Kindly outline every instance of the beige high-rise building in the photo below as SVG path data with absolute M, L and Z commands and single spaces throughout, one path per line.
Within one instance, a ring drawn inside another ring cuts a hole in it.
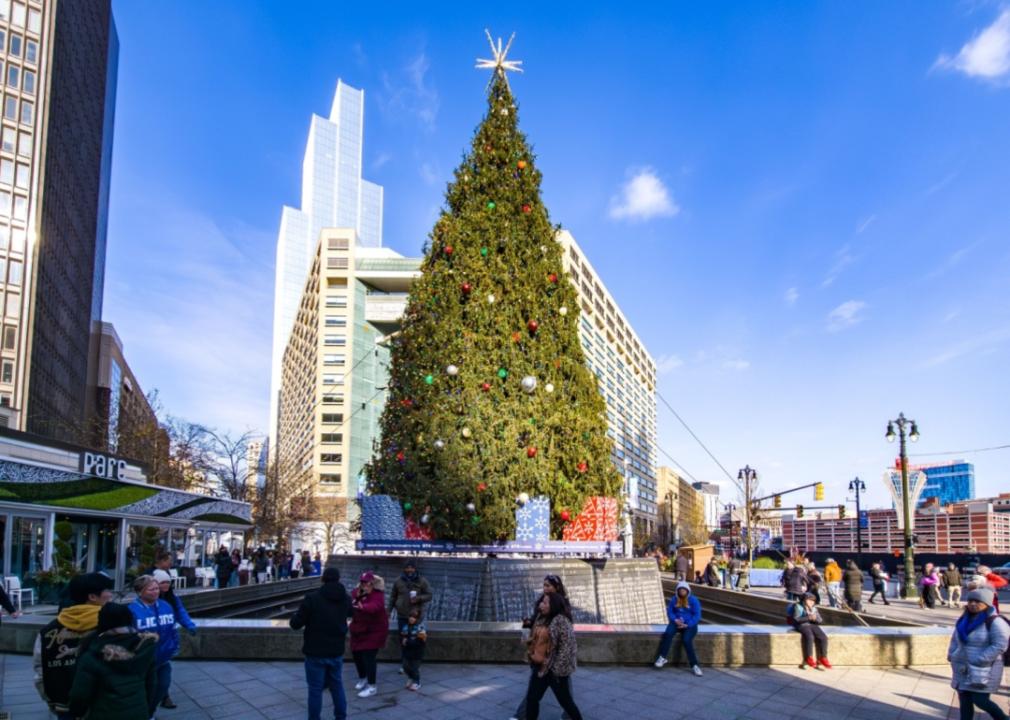
M 357 517 L 356 497 L 363 488 L 362 469 L 372 456 L 373 440 L 379 438 L 379 421 L 385 401 L 389 354 L 388 341 L 399 328 L 411 282 L 420 274 L 420 258 L 406 258 L 387 248 L 361 247 L 354 229 L 322 229 L 283 358 L 278 409 L 277 474 L 286 491 L 281 494 L 295 500 L 303 518 L 291 546 L 331 551 L 352 549 L 350 525 Z

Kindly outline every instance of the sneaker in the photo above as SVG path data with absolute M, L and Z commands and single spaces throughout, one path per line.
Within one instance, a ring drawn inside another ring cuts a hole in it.
M 803 662 L 797 667 L 801 670 L 805 671 L 809 669 L 806 663 L 807 662 Z
M 812 668 L 816 668 L 817 664 L 813 657 L 807 657 L 805 661 L 806 665 Z
M 365 698 L 373 696 L 377 694 L 377 686 L 373 685 L 366 685 L 364 689 L 359 692 L 357 696 L 360 698 Z
M 367 679 L 361 678 L 356 682 L 355 686 L 355 690 L 359 691 L 366 687 L 367 683 Z
M 419 691 L 421 687 L 420 683 L 415 682 L 411 682 L 413 683 L 408 684 L 407 689 L 411 691 Z
M 818 664 L 823 667 L 827 669 L 831 669 L 833 667 L 827 657 L 823 657 L 818 660 Z
M 658 657 L 654 663 L 654 667 L 659 668 L 664 667 L 668 662 L 667 657 Z
M 175 709 L 179 706 L 172 700 L 170 696 L 166 695 L 161 703 L 161 707 L 168 709 Z
M 402 675 L 406 672 L 405 671 L 402 665 L 397 669 L 398 674 Z
M 703 675 L 701 668 L 697 665 L 696 665 L 692 667 L 692 671 L 695 676 L 700 677 Z

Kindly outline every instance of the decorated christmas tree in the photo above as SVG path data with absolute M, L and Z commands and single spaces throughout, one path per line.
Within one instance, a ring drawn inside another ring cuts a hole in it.
M 430 530 L 434 537 L 477 542 L 510 539 L 515 528 L 515 503 L 546 495 L 552 504 L 551 537 L 560 538 L 564 526 L 578 514 L 589 496 L 617 497 L 621 481 L 612 462 L 604 404 L 595 377 L 586 366 L 578 335 L 579 309 L 576 294 L 562 266 L 562 250 L 540 195 L 541 176 L 528 142 L 518 128 L 517 108 L 505 72 L 518 69 L 518 61 L 508 61 L 499 41 L 493 59 L 477 66 L 492 68 L 487 111 L 446 193 L 446 206 L 430 234 L 420 276 L 411 289 L 401 331 L 392 341 L 388 400 L 381 421 L 382 437 L 367 471 L 369 492 L 397 497 L 407 517 Z

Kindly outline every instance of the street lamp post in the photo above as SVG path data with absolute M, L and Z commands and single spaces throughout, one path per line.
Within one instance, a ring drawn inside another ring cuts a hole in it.
M 914 551 L 912 543 L 912 530 L 911 525 L 912 511 L 910 507 L 910 493 L 908 473 L 908 462 L 906 450 L 906 426 L 909 426 L 908 439 L 915 443 L 918 439 L 919 435 L 916 421 L 905 418 L 900 412 L 898 418 L 888 422 L 885 436 L 888 442 L 893 442 L 896 436 L 895 431 L 895 425 L 898 429 L 902 486 L 902 496 L 904 531 L 904 557 L 905 573 L 904 590 L 906 598 L 915 598 L 917 594 L 915 582 L 914 557 Z
M 747 543 L 748 563 L 753 563 L 753 538 L 751 524 L 751 499 L 752 495 L 751 488 L 752 484 L 757 480 L 758 474 L 756 470 L 751 468 L 747 465 L 738 472 L 738 479 L 744 482 L 745 486 L 744 495 L 745 505 L 744 509 L 745 515 L 745 524 L 747 535 Z
M 629 458 L 625 457 L 623 461 L 625 470 L 624 487 L 623 532 L 623 548 L 624 556 L 629 558 L 633 556 L 634 548 L 634 543 L 631 501 L 631 471 Z
M 667 491 L 666 495 L 668 528 L 668 535 L 667 552 L 669 552 L 674 543 L 674 523 L 673 519 L 674 515 L 673 510 L 673 505 L 674 495 L 672 491 Z
M 734 511 L 736 510 L 736 506 L 732 504 L 727 504 L 725 507 L 728 517 L 729 525 L 729 553 L 731 558 L 735 557 L 734 548 Z
M 862 532 L 860 508 L 860 493 L 866 491 L 865 484 L 857 477 L 849 483 L 849 492 L 855 491 L 856 501 L 856 516 L 857 538 L 857 562 L 862 569 Z

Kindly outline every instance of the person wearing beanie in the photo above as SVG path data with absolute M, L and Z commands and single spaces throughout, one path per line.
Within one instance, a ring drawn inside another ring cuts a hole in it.
M 950 642 L 947 656 L 952 668 L 952 687 L 957 691 L 960 705 L 960 718 L 974 718 L 975 707 L 998 720 L 1007 720 L 1007 714 L 989 697 L 1000 687 L 1004 666 L 1004 655 L 1010 642 L 1010 623 L 993 609 L 994 591 L 987 586 L 968 591 L 965 611 L 957 621 Z
M 171 685 L 172 666 L 170 661 L 179 649 L 179 639 L 174 611 L 171 605 L 160 597 L 160 582 L 152 575 L 142 575 L 134 581 L 134 587 L 137 597 L 128 607 L 134 616 L 137 629 L 142 632 L 158 633 L 158 640 L 155 655 L 156 688 L 149 707 L 149 717 L 153 718 L 157 707 L 165 698 Z
M 339 569 L 329 566 L 321 573 L 322 587 L 307 594 L 289 623 L 290 627 L 295 630 L 303 629 L 303 651 L 308 698 L 308 720 L 320 720 L 322 708 L 322 695 L 324 688 L 329 688 L 333 703 L 335 720 L 344 720 L 347 715 L 347 704 L 342 679 L 342 669 L 348 619 L 351 613 L 350 600 L 345 588 L 341 583 Z
M 667 656 L 670 651 L 674 638 L 677 634 L 681 634 L 681 645 L 686 652 L 693 674 L 700 677 L 702 673 L 694 648 L 694 638 L 697 634 L 702 612 L 700 601 L 692 593 L 688 583 L 682 581 L 677 584 L 674 596 L 670 599 L 667 609 L 669 622 L 661 642 L 658 656 L 654 664 L 655 668 L 661 668 L 668 662 Z
M 822 619 L 815 603 L 817 597 L 812 593 L 805 593 L 798 602 L 793 603 L 790 607 L 790 613 L 791 623 L 801 635 L 801 647 L 803 655 L 803 660 L 799 667 L 804 670 L 809 667 L 821 670 L 833 668 L 827 656 L 828 652 L 828 638 L 821 627 Z
M 87 573 L 73 577 L 68 584 L 67 591 L 71 604 L 59 612 L 56 618 L 42 629 L 35 639 L 33 655 L 34 682 L 39 695 L 59 720 L 69 720 L 75 716 L 70 713 L 69 700 L 80 652 L 83 646 L 95 632 L 99 622 L 100 611 L 112 598 L 113 580 L 106 575 L 99 573 Z
M 69 696 L 69 717 L 99 720 L 148 720 L 157 684 L 155 658 L 158 641 L 158 633 L 140 633 L 134 626 L 134 615 L 128 606 L 110 602 L 102 607 L 99 613 L 95 637 L 89 641 L 80 659 Z
M 152 575 L 159 585 L 159 597 L 172 607 L 177 623 L 185 628 L 192 637 L 196 635 L 196 625 L 187 612 L 180 598 L 175 595 L 172 585 L 172 577 L 165 569 L 155 569 Z M 172 699 L 169 692 L 171 688 L 166 688 L 166 693 L 160 705 L 167 709 L 175 709 L 177 706 Z M 178 631 L 173 628 L 173 629 L 178 639 Z
M 377 652 L 387 644 L 389 633 L 389 619 L 386 609 L 383 592 L 384 586 L 383 579 L 370 571 L 361 574 L 358 585 L 351 593 L 352 620 L 349 627 L 351 648 L 358 676 L 355 688 L 361 698 L 371 697 L 377 693 Z

